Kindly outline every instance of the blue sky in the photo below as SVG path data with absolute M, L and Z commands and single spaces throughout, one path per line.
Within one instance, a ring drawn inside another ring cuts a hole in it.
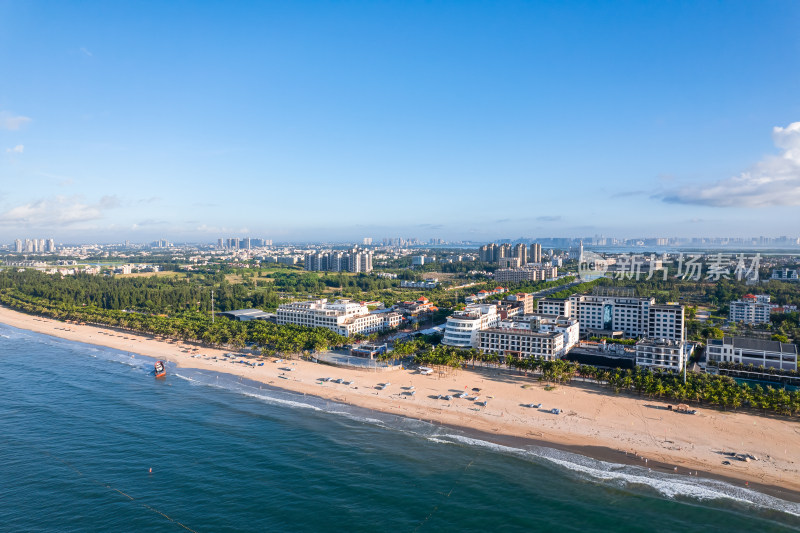
M 799 235 L 800 201 L 800 2 L 755 2 L 33 2 L 0 0 L 0 240 L 52 236 L 61 241 L 175 240 L 210 241 L 223 236 L 249 236 L 286 240 L 356 240 L 392 236 L 485 240 L 517 237 L 607 235 L 622 236 Z

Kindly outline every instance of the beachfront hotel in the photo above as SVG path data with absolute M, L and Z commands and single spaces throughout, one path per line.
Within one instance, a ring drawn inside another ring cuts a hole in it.
M 539 314 L 553 314 L 567 317 L 571 316 L 571 303 L 569 299 L 551 298 L 546 297 L 538 300 L 537 303 L 537 308 L 536 312 Z
M 647 338 L 637 342 L 635 346 L 635 364 L 638 366 L 668 370 L 676 372 L 682 371 L 689 355 L 690 344 L 686 342 L 678 340 L 669 340 L 661 338 Z
M 280 305 L 277 310 L 277 323 L 282 325 L 291 324 L 312 327 L 324 327 L 344 336 L 350 336 L 357 333 L 368 334 L 382 331 L 399 326 L 403 318 L 399 313 L 389 310 L 381 310 L 370 312 L 366 305 L 346 299 L 342 299 L 330 304 L 326 298 L 312 301 L 294 302 Z
M 563 316 L 534 314 L 516 316 L 511 319 L 498 322 L 497 326 L 479 331 L 479 349 L 484 353 L 494 353 L 504 357 L 509 356 L 525 358 L 539 358 L 547 360 L 553 360 L 561 357 L 577 344 L 579 337 L 579 325 L 577 321 Z
M 773 368 L 787 370 L 797 370 L 798 345 L 770 340 L 764 340 L 742 337 L 725 337 L 721 339 L 708 339 L 706 352 L 708 361 L 737 363 L 745 365 L 751 364 L 755 367 Z
M 444 336 L 442 340 L 442 344 L 464 348 L 477 348 L 480 340 L 480 331 L 496 326 L 501 317 L 495 304 L 469 304 L 463 311 L 457 311 L 447 319 Z
M 622 336 L 628 338 L 636 338 L 647 337 L 651 338 L 684 341 L 684 307 L 678 304 L 656 304 L 654 298 L 605 295 L 572 295 L 568 300 L 564 299 L 546 298 L 539 300 L 536 311 L 562 315 L 579 320 L 581 334 L 604 336 Z

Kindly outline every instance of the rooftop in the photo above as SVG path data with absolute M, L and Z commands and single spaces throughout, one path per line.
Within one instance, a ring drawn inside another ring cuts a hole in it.
M 757 339 L 745 337 L 725 337 L 722 339 L 708 339 L 708 345 L 720 346 L 725 345 L 731 345 L 735 348 L 747 350 L 758 350 L 767 351 L 790 354 L 797 354 L 798 350 L 797 345 L 789 343 L 785 343 L 778 341 Z

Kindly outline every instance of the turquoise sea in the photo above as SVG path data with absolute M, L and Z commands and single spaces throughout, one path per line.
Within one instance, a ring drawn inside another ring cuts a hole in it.
M 166 380 L 152 378 L 152 359 L 115 350 L 61 340 L 0 325 L 0 531 L 291 531 L 410 531 L 613 531 L 638 532 L 743 531 L 800 531 L 800 505 L 715 481 L 650 472 L 642 467 L 616 465 L 540 447 L 510 448 L 475 439 L 454 430 L 271 389 L 233 377 L 169 366 Z

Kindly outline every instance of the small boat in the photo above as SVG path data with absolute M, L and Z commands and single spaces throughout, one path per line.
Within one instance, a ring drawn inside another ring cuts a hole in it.
M 166 377 L 165 376 L 166 374 L 166 370 L 164 362 L 160 360 L 157 360 L 154 366 L 154 373 L 156 378 Z
M 433 373 L 434 372 L 432 368 L 428 367 L 419 367 L 419 370 L 422 375 L 429 375 Z

